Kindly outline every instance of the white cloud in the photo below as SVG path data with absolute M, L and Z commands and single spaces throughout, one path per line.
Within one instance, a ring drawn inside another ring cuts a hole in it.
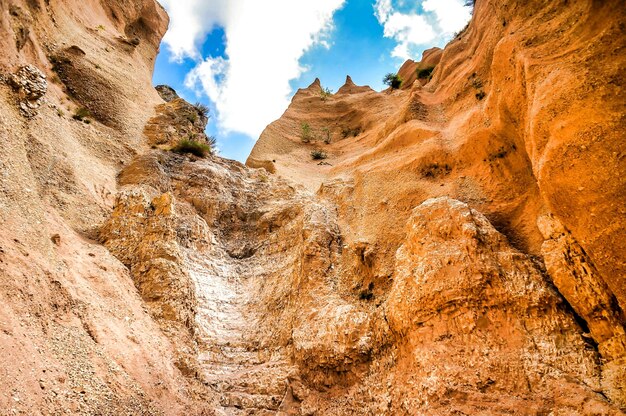
M 471 17 L 471 6 L 465 6 L 465 1 L 461 0 L 425 0 L 422 4 L 423 9 L 428 12 L 432 12 L 436 15 L 439 28 L 444 32 L 442 33 L 451 34 L 460 31 L 467 23 Z
M 465 6 L 465 0 L 424 0 L 421 5 L 425 13 L 421 14 L 416 11 L 406 13 L 399 11 L 398 7 L 406 6 L 404 1 L 398 0 L 395 7 L 391 0 L 377 0 L 374 7 L 374 13 L 384 29 L 384 36 L 395 40 L 397 45 L 392 52 L 392 56 L 404 59 L 417 58 L 410 52 L 417 46 L 432 46 L 435 41 L 462 29 L 471 17 L 471 7 Z
M 384 37 L 395 38 L 398 43 L 397 47 L 392 51 L 392 56 L 406 59 L 410 58 L 409 49 L 410 45 L 420 45 L 427 44 L 435 39 L 436 35 L 435 32 L 424 16 L 415 14 L 408 14 L 394 13 L 389 16 L 384 25 Z
M 187 76 L 186 85 L 191 88 L 200 87 L 216 105 L 219 127 L 225 131 L 238 131 L 257 138 L 268 123 L 278 118 L 289 104 L 288 96 L 291 92 L 289 81 L 298 78 L 304 70 L 298 62 L 303 54 L 315 44 L 328 46 L 327 34 L 332 27 L 332 16 L 343 4 L 345 0 L 318 0 L 305 2 L 289 0 L 186 0 L 162 0 L 171 18 L 170 28 L 164 40 L 176 58 L 190 57 L 198 60 L 198 66 Z M 216 24 L 224 29 L 226 42 L 226 57 L 201 57 L 197 47 Z
M 170 24 L 167 32 L 163 40 L 176 60 L 186 57 L 197 59 L 201 58 L 196 45 L 204 39 L 206 35 L 212 31 L 216 24 L 224 21 L 230 8 L 228 0 L 213 0 L 209 1 L 197 0 L 159 0 L 166 9 L 170 18 Z

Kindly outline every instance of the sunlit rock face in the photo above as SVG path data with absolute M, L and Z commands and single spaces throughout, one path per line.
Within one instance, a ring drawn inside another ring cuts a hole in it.
M 471 24 L 443 49 L 428 49 L 420 62 L 408 61 L 398 70 L 404 82 L 399 89 L 377 92 L 348 78 L 336 94 L 326 94 L 318 80 L 296 94 L 284 116 L 266 128 L 245 165 L 211 154 L 204 109 L 184 101 L 169 87 L 151 88 L 151 72 L 168 17 L 155 1 L 12 1 L 0 10 L 0 80 L 0 220 L 0 352 L 0 408 L 12 414 L 362 415 L 622 414 L 626 406 L 623 233 L 625 196 L 623 86 L 625 9 L 619 1 L 562 3 L 477 1 Z M 316 150 L 328 158 L 313 160 Z

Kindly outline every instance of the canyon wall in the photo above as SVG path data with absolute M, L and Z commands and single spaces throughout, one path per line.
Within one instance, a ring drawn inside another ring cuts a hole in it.
M 444 48 L 428 50 L 420 62 L 409 61 L 398 71 L 405 81 L 400 89 L 376 92 L 349 79 L 333 96 L 323 96 L 319 80 L 297 93 L 283 116 L 265 129 L 245 165 L 210 154 L 204 157 L 172 151 L 182 138 L 205 143 L 206 114 L 165 87 L 155 90 L 149 82 L 168 16 L 154 0 L 77 1 L 0 0 L 0 79 L 0 187 L 0 352 L 0 414 L 339 415 L 622 414 L 626 406 L 624 209 L 625 205 L 624 93 L 626 11 L 620 1 L 477 1 L 472 22 Z M 312 132 L 302 141 L 302 123 L 308 123 Z M 327 154 L 327 159 L 312 160 L 314 149 Z
M 151 308 L 138 291 L 127 266 L 99 242 L 100 226 L 111 216 L 118 191 L 117 176 L 120 169 L 149 148 L 143 134 L 145 124 L 155 115 L 154 107 L 163 102 L 151 84 L 154 61 L 169 20 L 165 12 L 155 1 L 75 1 L 1 0 L 0 5 L 0 69 L 2 80 L 0 87 L 0 188 L 0 285 L 0 386 L 0 414 L 167 414 L 202 413 L 203 402 L 194 398 L 202 394 L 176 366 L 184 352 L 150 313 Z

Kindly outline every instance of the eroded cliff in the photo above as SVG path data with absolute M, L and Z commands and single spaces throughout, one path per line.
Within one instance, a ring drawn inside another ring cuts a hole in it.
M 0 301 L 0 409 L 7 414 L 389 415 L 510 414 L 621 414 L 626 407 L 624 304 L 624 127 L 625 11 L 619 2 L 477 1 L 472 23 L 443 50 L 428 50 L 421 62 L 407 62 L 399 71 L 405 82 L 401 89 L 381 92 L 354 85 L 351 79 L 334 95 L 322 96 L 319 81 L 298 92 L 283 117 L 266 128 L 247 162 L 250 167 L 212 155 L 201 157 L 171 151 L 182 138 L 205 143 L 206 115 L 165 88 L 152 89 L 149 76 L 168 17 L 153 0 L 60 2 L 10 0 L 0 3 L 2 42 L 0 101 L 1 172 Z M 330 156 L 321 162 L 311 160 L 310 151 L 319 148 Z M 300 139 L 303 121 L 313 128 L 307 144 Z
M 405 243 L 407 233 L 402 226 L 412 217 L 414 208 L 430 198 L 451 197 L 484 214 L 514 248 L 537 260 L 545 282 L 556 289 L 576 319 L 586 339 L 599 349 L 602 391 L 616 403 L 624 405 L 625 356 L 624 317 L 624 202 L 626 198 L 624 151 L 624 9 L 617 2 L 504 2 L 477 1 L 471 23 L 442 50 L 427 50 L 421 62 L 407 61 L 398 72 L 405 81 L 400 89 L 380 93 L 354 85 L 351 79 L 333 96 L 321 98 L 319 82 L 297 93 L 284 116 L 266 128 L 246 164 L 265 167 L 304 185 L 338 208 L 339 225 L 349 250 L 370 253 L 367 273 L 353 274 L 354 286 L 373 285 L 386 300 L 398 277 L 398 262 L 395 254 Z M 317 138 L 303 144 L 301 122 L 310 125 Z M 313 161 L 308 153 L 318 148 L 329 156 L 321 162 Z M 451 271 L 450 284 L 454 285 L 455 271 Z

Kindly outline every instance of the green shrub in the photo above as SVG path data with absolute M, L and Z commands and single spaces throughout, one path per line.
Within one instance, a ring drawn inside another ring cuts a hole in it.
M 434 66 L 430 67 L 428 67 L 420 69 L 419 67 L 417 70 L 417 78 L 420 79 L 430 79 L 434 70 Z
M 383 83 L 389 86 L 393 89 L 397 89 L 401 87 L 403 81 L 401 77 L 398 74 L 394 73 L 387 73 L 383 79 Z
M 80 107 L 75 110 L 75 111 L 72 117 L 73 119 L 84 122 L 89 123 L 89 121 L 87 117 L 91 116 L 89 110 L 84 107 Z
M 205 157 L 212 152 L 211 146 L 207 143 L 202 143 L 194 140 L 182 139 L 171 150 L 177 153 L 184 154 L 192 154 L 199 157 Z
M 323 127 L 322 130 L 323 137 L 324 143 L 329 144 L 331 143 L 332 135 L 331 137 L 331 132 L 329 128 L 330 127 Z
M 198 119 L 198 114 L 194 113 L 188 113 L 186 116 L 187 120 L 193 124 L 195 124 Z
M 332 97 L 332 90 L 328 88 L 321 88 L 320 93 L 320 97 L 322 101 L 326 101 L 331 95 Z
M 208 107 L 202 103 L 198 102 L 194 104 L 194 106 L 200 116 L 202 116 L 206 118 L 208 118 L 209 112 L 210 111 Z
M 313 150 L 311 153 L 311 158 L 314 160 L 322 160 L 327 158 L 327 154 L 324 152 L 320 150 Z
M 300 137 L 303 143 L 308 143 L 312 140 L 313 136 L 312 130 L 309 124 L 305 122 L 304 122 L 302 123 L 301 124 L 301 128 Z

